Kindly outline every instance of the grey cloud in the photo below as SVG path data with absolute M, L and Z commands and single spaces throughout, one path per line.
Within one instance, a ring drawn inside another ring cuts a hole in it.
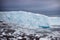
M 59 2 L 60 4 L 60 1 L 58 0 L 15 0 L 11 1 L 13 0 L 7 0 L 9 1 L 4 1 L 3 5 L 5 8 L 5 10 L 21 10 L 34 12 L 40 13 L 41 12 L 44 14 L 53 15 L 57 15 L 55 14 L 60 15 L 59 12 L 60 14 L 59 10 L 60 12 L 59 8 L 60 8 Z

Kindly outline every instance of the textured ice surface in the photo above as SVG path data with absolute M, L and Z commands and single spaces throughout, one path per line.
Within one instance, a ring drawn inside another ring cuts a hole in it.
M 52 25 L 60 25 L 60 17 L 49 17 L 49 24 Z
M 34 28 L 40 28 L 38 27 L 43 28 L 49 28 L 48 20 L 48 16 L 43 15 L 39 14 L 32 13 L 30 12 L 18 11 L 12 11 L 8 12 L 0 12 L 0 20 L 6 21 L 7 22 L 14 23 L 28 27 L 32 27 L 30 28 L 34 27 L 32 28 L 36 27 Z

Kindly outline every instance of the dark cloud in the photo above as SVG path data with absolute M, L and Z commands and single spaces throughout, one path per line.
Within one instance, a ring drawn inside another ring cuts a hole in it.
M 54 15 L 52 16 L 56 15 L 58 16 L 59 14 L 60 16 L 60 4 L 59 6 L 60 0 L 4 0 L 3 4 L 2 2 L 2 6 L 1 10 L 19 10 L 32 12 L 40 13 L 50 16 Z

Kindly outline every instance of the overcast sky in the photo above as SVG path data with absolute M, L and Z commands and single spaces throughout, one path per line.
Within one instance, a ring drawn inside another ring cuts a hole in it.
M 26 11 L 38 13 L 44 14 L 50 16 L 60 16 L 60 7 L 59 3 L 60 5 L 60 0 L 2 0 L 4 1 L 2 5 L 2 8 L 0 9 L 5 10 L 15 10 Z

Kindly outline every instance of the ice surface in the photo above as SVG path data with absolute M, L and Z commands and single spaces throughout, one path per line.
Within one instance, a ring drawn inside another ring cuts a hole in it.
M 0 12 L 0 20 L 1 20 L 11 23 L 15 23 L 25 27 L 34 28 L 49 28 L 48 18 L 49 17 L 41 14 L 38 14 L 30 12 L 18 11 L 10 11 L 8 12 Z
M 49 24 L 52 25 L 60 25 L 60 17 L 49 17 Z
M 50 28 L 50 26 L 48 22 L 48 16 L 42 15 L 43 14 L 38 14 L 30 12 L 18 11 L 11 11 L 7 12 L 0 12 L 0 20 L 5 21 L 4 24 L 6 22 L 10 25 L 14 27 L 12 28 L 17 30 L 16 31 L 14 34 L 18 34 L 23 32 L 27 34 L 32 34 L 30 33 L 35 34 L 37 31 L 37 33 L 41 33 L 42 34 L 47 33 L 47 35 L 52 36 L 50 35 L 55 36 L 59 37 L 58 36 L 60 37 L 60 32 L 56 31 L 52 31 L 49 29 L 42 29 L 45 28 Z M 46 40 L 48 40 L 47 38 Z

